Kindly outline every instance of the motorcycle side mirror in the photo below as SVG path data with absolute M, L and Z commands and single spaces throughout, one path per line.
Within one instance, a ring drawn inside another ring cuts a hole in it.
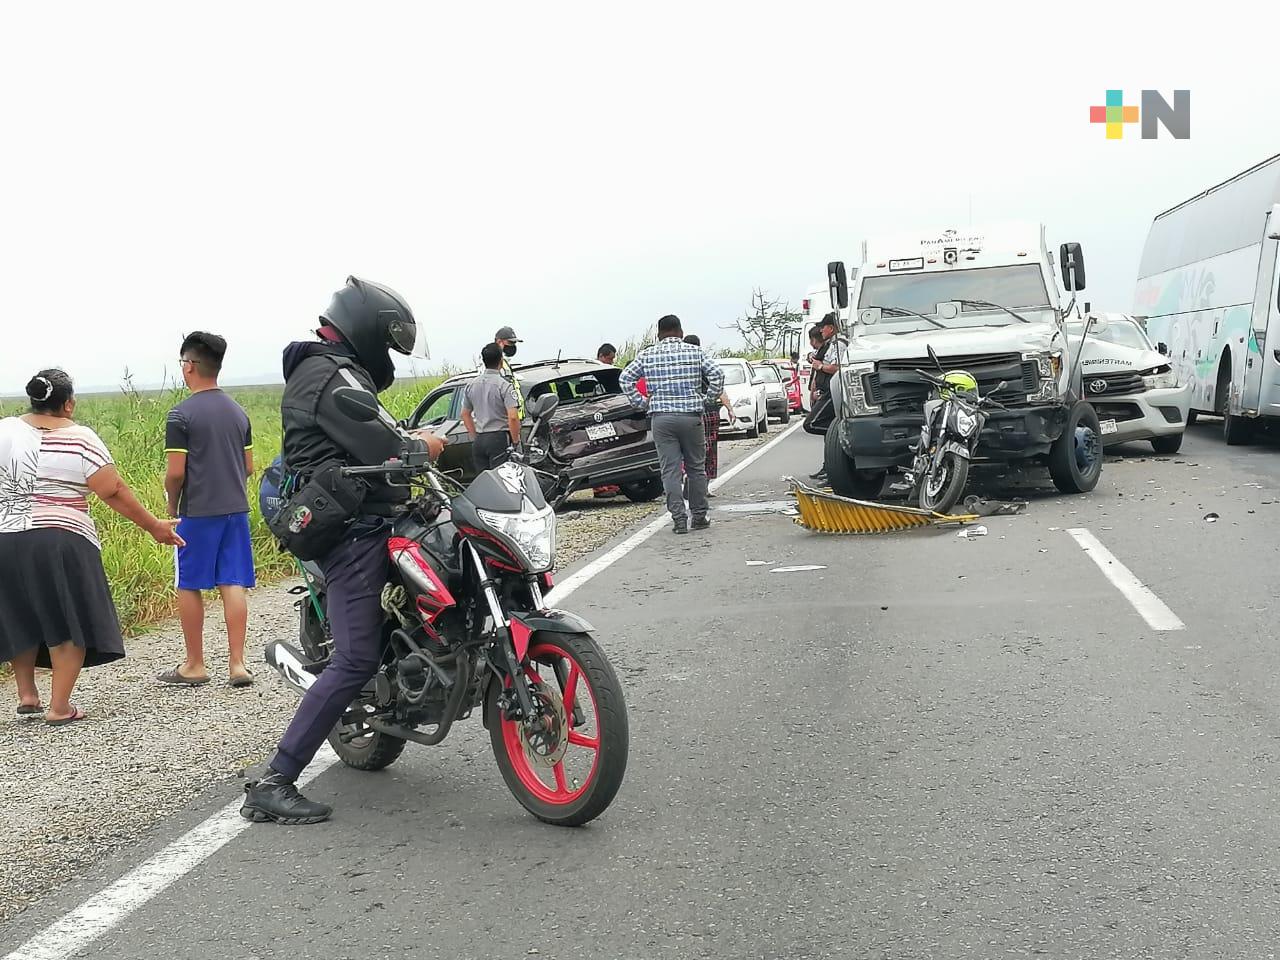
M 931 345 L 926 344 L 926 347 L 929 358 L 938 369 L 941 370 L 942 366 L 938 357 Z
M 334 394 L 335 400 L 339 410 L 349 419 L 358 422 L 372 422 L 380 418 L 380 409 L 377 399 L 369 392 L 353 387 L 339 387 Z
M 560 401 L 558 396 L 552 392 L 539 397 L 530 404 L 527 409 L 529 415 L 534 419 L 540 419 L 548 415 L 558 406 Z
M 1008 384 L 1005 380 L 999 381 L 991 392 L 993 393 L 997 393 L 1006 388 Z

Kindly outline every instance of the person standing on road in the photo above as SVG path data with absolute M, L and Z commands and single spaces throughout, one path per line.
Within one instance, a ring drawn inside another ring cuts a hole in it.
M 614 366 L 616 361 L 617 349 L 612 343 L 604 342 L 597 350 L 597 361 L 608 366 Z M 593 488 L 593 497 L 598 498 L 607 498 L 619 495 L 622 488 L 616 484 L 603 484 Z
M 502 374 L 503 353 L 497 343 L 488 343 L 481 349 L 481 357 L 485 370 L 465 387 L 463 396 L 461 418 L 472 440 L 473 457 L 477 471 L 483 471 L 509 461 L 511 447 L 519 444 L 521 426 L 519 403 L 515 388 Z
M 416 322 L 407 303 L 397 293 L 381 285 L 350 276 L 321 317 L 318 342 L 293 342 L 284 351 L 285 391 L 282 399 L 283 455 L 287 471 L 301 485 L 318 470 L 333 465 L 376 465 L 404 453 L 426 453 L 434 461 L 446 442 L 422 429 L 405 441 L 381 423 L 357 421 L 344 414 L 337 400 L 341 389 L 360 389 L 377 395 L 395 381 L 390 350 L 410 354 L 416 340 Z M 409 497 L 408 491 L 382 477 L 370 477 L 362 504 L 343 535 L 318 561 L 325 577 L 329 623 L 334 655 L 304 696 L 264 775 L 247 779 L 241 815 L 257 822 L 318 823 L 331 816 L 331 806 L 307 799 L 297 790 L 296 780 L 362 688 L 376 672 L 383 654 L 381 594 L 390 574 L 389 540 L 392 520 Z
M 724 371 L 699 346 L 685 343 L 679 317 L 668 315 L 658 320 L 658 342 L 642 351 L 625 369 L 620 378 L 623 389 L 634 406 L 649 412 L 652 433 L 660 462 L 668 509 L 673 517 L 673 533 L 684 534 L 690 529 L 689 514 L 692 513 L 692 529 L 699 530 L 709 528 L 707 491 L 705 434 L 702 421 L 705 394 L 720 395 L 724 386 Z M 687 474 L 689 499 L 687 512 L 683 494 L 683 474 Z M 636 386 L 641 377 L 646 379 L 648 396 L 643 396 Z
M 811 386 L 812 408 L 803 425 L 806 432 L 817 435 L 824 435 L 833 418 L 831 391 L 831 380 L 838 370 L 835 335 L 837 316 L 835 312 L 828 312 L 817 327 L 822 342 L 811 358 Z M 825 463 L 809 478 L 824 483 L 827 478 Z
M 179 518 L 178 531 L 187 544 L 176 552 L 178 610 L 186 648 L 184 661 L 156 678 L 164 684 L 194 686 L 210 682 L 203 650 L 204 607 L 202 591 L 217 589 L 221 595 L 228 638 L 228 682 L 231 687 L 248 687 L 254 680 L 244 658 L 248 614 L 247 591 L 256 585 L 246 484 L 253 470 L 252 430 L 247 413 L 217 385 L 226 349 L 226 341 L 215 333 L 195 332 L 186 337 L 180 350 L 182 377 L 192 395 L 168 412 L 164 447 L 167 461 L 165 484 L 170 516 Z
M 70 699 L 81 669 L 112 662 L 125 656 L 121 629 L 103 564 L 96 527 L 88 512 L 90 492 L 163 545 L 182 547 L 184 542 L 174 529 L 176 522 L 153 517 L 119 475 L 108 450 L 93 430 L 74 421 L 75 399 L 71 377 L 57 368 L 42 370 L 28 382 L 29 413 L 0 420 L 0 663 L 11 663 L 18 691 L 17 715 L 23 718 L 41 715 L 50 726 L 63 726 L 87 717 Z M 37 666 L 52 668 L 51 696 L 43 707 L 34 674 Z
M 719 410 L 723 406 L 732 422 L 733 418 L 731 402 L 726 392 L 722 390 L 718 397 L 710 393 L 708 383 L 704 373 L 702 384 L 703 398 L 704 403 L 702 413 L 706 447 L 705 473 L 709 481 L 718 477 L 718 450 Z M 689 334 L 684 337 L 684 342 L 701 348 L 700 338 L 695 334 Z M 708 497 L 715 497 L 713 493 L 708 492 Z
M 518 410 L 519 418 L 523 420 L 525 412 L 524 401 L 519 382 L 509 361 L 513 357 L 517 354 L 517 344 L 523 342 L 516 336 L 512 326 L 503 326 L 495 333 L 495 341 L 502 353 L 501 373 L 511 383 L 518 401 Z

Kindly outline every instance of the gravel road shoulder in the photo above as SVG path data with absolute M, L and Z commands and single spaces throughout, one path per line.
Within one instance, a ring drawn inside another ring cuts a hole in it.
M 44 894 L 129 846 L 212 783 L 235 777 L 247 766 L 267 757 L 296 707 L 296 697 L 259 662 L 257 684 L 237 691 L 225 686 L 226 654 L 220 606 L 213 604 L 206 619 L 207 660 L 214 682 L 200 688 L 174 688 L 155 683 L 154 677 L 182 660 L 183 641 L 176 622 L 130 641 L 125 660 L 82 673 L 75 699 L 90 715 L 88 721 L 53 729 L 38 720 L 14 718 L 16 695 L 11 678 L 0 681 L 0 764 L 5 790 L 0 802 L 0 923 L 11 919 Z M 561 513 L 558 528 L 558 565 L 563 569 L 662 509 L 661 503 L 633 504 L 620 497 L 596 501 L 589 491 L 576 495 Z M 283 584 L 259 588 L 250 599 L 249 648 L 257 660 L 268 639 L 296 635 L 293 603 Z M 722 464 L 741 456 L 759 441 L 732 441 L 721 444 Z M 48 672 L 41 671 L 37 681 L 47 696 Z

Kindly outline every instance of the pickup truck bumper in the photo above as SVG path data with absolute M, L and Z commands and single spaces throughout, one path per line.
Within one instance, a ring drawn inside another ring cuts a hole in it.
M 1125 396 L 1109 397 L 1092 402 L 1101 421 L 1115 420 L 1117 432 L 1103 435 L 1104 446 L 1131 441 L 1153 439 L 1159 437 L 1179 434 L 1184 431 L 1190 404 L 1190 384 L 1179 387 L 1150 390 Z
M 1011 461 L 1046 455 L 1053 442 L 1062 433 L 1067 411 L 1065 405 L 991 410 L 976 452 L 975 460 Z M 854 461 L 856 469 L 884 469 L 910 466 L 923 420 L 923 414 L 902 414 L 880 417 L 874 416 L 837 420 L 830 428 L 838 430 L 842 448 Z

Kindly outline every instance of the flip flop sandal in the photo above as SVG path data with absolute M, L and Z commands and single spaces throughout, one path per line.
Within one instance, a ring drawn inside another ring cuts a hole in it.
M 20 717 L 31 717 L 44 713 L 44 707 L 38 704 L 36 705 L 19 705 L 16 710 L 16 714 Z
M 189 678 L 181 674 L 178 667 L 175 667 L 157 676 L 157 681 L 164 684 L 179 686 L 199 686 L 204 685 L 210 682 L 208 676 L 201 678 Z
M 53 720 L 46 719 L 45 723 L 52 727 L 57 727 L 64 726 L 87 719 L 88 715 L 83 711 L 73 705 L 73 712 L 70 716 Z
M 255 677 L 251 672 L 246 674 L 232 677 L 228 680 L 228 686 L 236 689 L 249 687 L 254 683 Z

